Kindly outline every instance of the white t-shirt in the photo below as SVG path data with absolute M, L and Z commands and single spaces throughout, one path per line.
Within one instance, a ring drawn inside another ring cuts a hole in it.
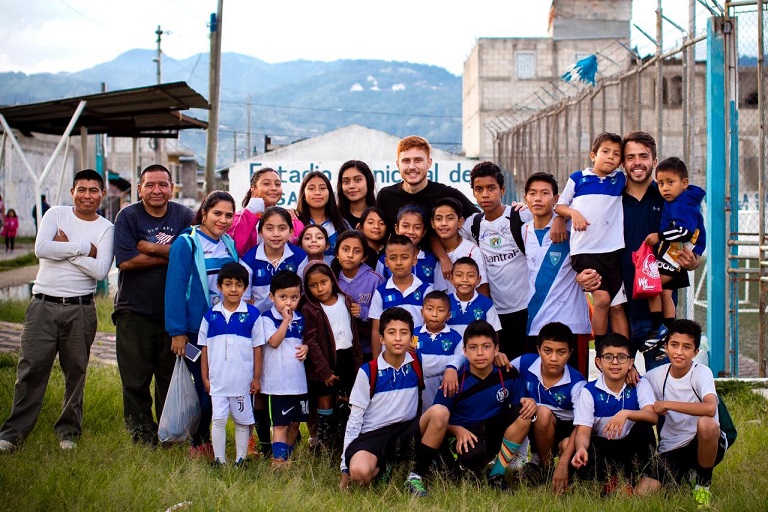
M 646 372 L 644 377 L 651 384 L 656 400 L 698 403 L 708 394 L 717 395 L 712 370 L 706 366 L 694 362 L 691 368 L 681 379 L 674 378 L 669 372 L 670 365 L 669 363 Z M 698 417 L 674 411 L 668 411 L 664 419 L 663 425 L 659 433 L 660 440 L 658 448 L 659 453 L 667 452 L 685 446 L 691 442 L 696 435 Z M 715 420 L 719 422 L 719 417 L 716 411 Z
M 336 347 L 336 350 L 350 349 L 353 344 L 353 335 L 351 325 L 352 320 L 343 297 L 337 295 L 337 302 L 331 306 L 320 304 L 329 321 L 330 326 L 333 334 Z
M 487 276 L 492 298 L 499 314 L 505 314 L 520 311 L 526 308 L 529 294 L 528 285 L 528 270 L 525 256 L 515 241 L 511 232 L 510 225 L 511 206 L 506 206 L 503 215 L 493 221 L 489 221 L 485 218 L 481 219 L 478 241 L 478 245 L 484 257 Z M 467 218 L 461 230 L 462 237 L 474 243 L 471 231 L 474 216 L 480 214 L 475 214 Z M 525 222 L 533 218 L 528 210 L 520 211 L 521 220 Z
M 35 243 L 35 252 L 40 260 L 39 268 L 32 292 L 59 297 L 76 297 L 95 292 L 97 281 L 105 278 L 111 268 L 113 257 L 114 227 L 112 223 L 100 216 L 91 222 L 76 217 L 73 206 L 53 206 L 43 216 Z M 59 230 L 66 234 L 69 242 L 60 242 L 53 240 Z M 98 249 L 96 258 L 88 257 L 92 243 Z
M 536 230 L 532 221 L 526 222 L 523 227 L 523 235 L 525 243 L 529 285 L 528 314 L 528 335 L 537 336 L 543 326 L 554 321 L 562 322 L 570 328 L 573 333 L 580 334 L 591 333 L 588 304 L 585 294 L 576 281 L 576 274 L 571 265 L 569 240 L 553 245 L 549 233 L 554 216 L 545 229 Z M 570 231 L 570 220 L 567 225 Z
M 632 388 L 624 384 L 619 392 L 615 393 L 609 389 L 605 382 L 604 376 L 601 374 L 593 384 L 599 399 L 596 403 L 595 396 L 591 391 L 591 383 L 583 387 L 574 405 L 574 425 L 588 426 L 592 428 L 592 436 L 605 437 L 604 430 L 611 419 L 619 412 L 623 410 L 639 411 L 645 407 L 654 404 L 654 395 L 649 383 L 646 379 L 641 379 L 636 387 Z M 623 439 L 628 435 L 635 422 L 627 418 L 620 433 L 613 439 Z
M 470 257 L 477 262 L 481 278 L 480 285 L 487 283 L 488 281 L 484 257 L 478 246 L 474 243 L 466 239 L 462 238 L 460 243 L 453 251 L 446 253 L 453 264 L 460 258 L 465 257 Z M 455 293 L 455 288 L 451 283 L 443 277 L 442 268 L 440 262 L 438 261 L 435 272 L 433 289 L 445 291 L 448 294 Z

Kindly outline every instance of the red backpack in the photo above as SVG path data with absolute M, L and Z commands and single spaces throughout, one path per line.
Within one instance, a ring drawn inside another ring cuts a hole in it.
M 411 355 L 413 359 L 411 365 L 418 378 L 418 393 L 419 399 L 418 410 L 421 411 L 422 401 L 422 392 L 425 388 L 423 373 L 423 370 L 420 357 L 414 349 L 408 349 L 407 353 Z M 370 384 L 370 398 L 373 398 L 375 392 L 375 388 L 378 376 L 378 358 L 374 358 L 369 362 L 370 374 L 369 378 Z

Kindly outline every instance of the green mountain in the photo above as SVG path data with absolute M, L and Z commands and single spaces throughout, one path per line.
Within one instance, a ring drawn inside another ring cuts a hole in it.
M 238 159 L 246 155 L 247 103 L 250 94 L 251 112 L 251 141 L 258 151 L 262 150 L 265 135 L 277 143 L 294 141 L 315 136 L 354 123 L 399 136 L 420 134 L 442 149 L 459 152 L 461 146 L 461 78 L 435 66 L 376 60 L 298 61 L 270 64 L 259 59 L 236 53 L 224 53 L 222 59 L 219 165 L 226 165 L 234 159 L 235 131 L 237 135 Z M 79 72 L 49 74 L 0 73 L 0 104 L 8 105 L 44 101 L 99 92 L 103 81 L 108 91 L 149 85 L 156 82 L 155 51 L 135 49 L 124 53 L 113 60 Z M 163 55 L 162 78 L 164 82 L 183 81 L 208 98 L 208 53 L 179 60 Z M 203 132 L 188 131 L 181 134 L 181 141 L 202 158 L 205 154 L 205 136 Z M 192 116 L 207 119 L 207 111 L 191 111 Z

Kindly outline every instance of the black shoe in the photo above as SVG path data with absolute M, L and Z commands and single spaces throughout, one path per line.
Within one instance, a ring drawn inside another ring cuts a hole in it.
M 510 491 L 510 487 L 508 483 L 505 478 L 505 474 L 487 475 L 486 481 L 488 486 L 503 492 L 507 492 Z
M 522 467 L 522 479 L 530 485 L 535 486 L 543 485 L 546 481 L 547 469 L 539 464 L 528 462 Z

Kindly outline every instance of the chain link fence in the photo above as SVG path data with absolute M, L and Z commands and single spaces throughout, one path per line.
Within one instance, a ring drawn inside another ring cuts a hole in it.
M 728 319 L 731 353 L 730 374 L 758 376 L 759 361 L 764 359 L 760 347 L 764 345 L 760 308 L 761 297 L 765 302 L 765 282 L 761 293 L 760 277 L 768 272 L 759 265 L 760 218 L 766 200 L 761 192 L 763 167 L 760 155 L 762 114 L 758 100 L 758 83 L 766 84 L 766 75 L 758 72 L 758 39 L 763 29 L 758 23 L 757 2 L 736 2 L 739 7 L 727 3 L 725 8 L 735 22 L 734 47 L 726 61 L 729 93 L 737 100 L 738 141 L 731 158 L 735 178 L 731 184 L 706 184 L 707 131 L 706 40 L 706 17 L 720 13 L 713 11 L 696 19 L 696 10 L 691 6 L 688 31 L 670 21 L 675 31 L 663 33 L 659 22 L 655 39 L 643 32 L 657 46 L 655 54 L 641 58 L 636 49 L 619 42 L 597 52 L 598 69 L 623 69 L 609 76 L 598 76 L 595 86 L 554 83 L 546 94 L 538 94 L 499 116 L 494 125 L 509 127 L 495 133 L 495 159 L 507 173 L 518 197 L 523 197 L 522 190 L 527 176 L 536 171 L 551 172 L 563 187 L 572 171 L 589 166 L 590 142 L 602 131 L 621 133 L 639 129 L 648 132 L 656 138 L 659 161 L 670 156 L 679 156 L 688 164 L 691 184 L 723 190 L 727 197 L 732 193 L 730 231 L 731 249 L 730 266 L 739 270 L 729 273 L 729 304 Z M 703 263 L 693 276 L 691 287 L 681 291 L 678 316 L 696 319 L 703 327 L 707 322 L 706 271 Z M 663 41 L 675 41 L 671 48 Z M 728 140 L 718 142 L 728 146 Z

